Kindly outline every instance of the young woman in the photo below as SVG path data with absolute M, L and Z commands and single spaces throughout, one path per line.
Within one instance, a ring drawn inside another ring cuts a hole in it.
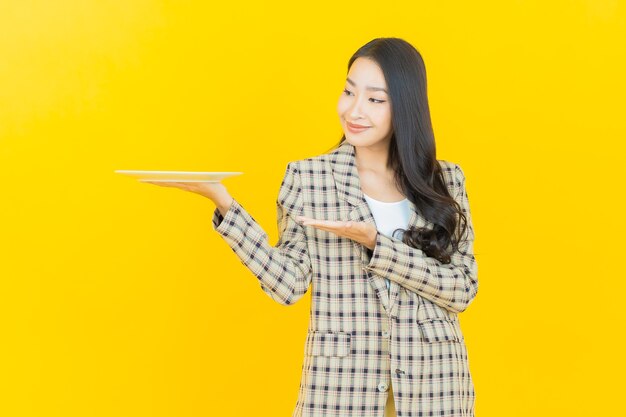
M 213 226 L 249 270 L 258 278 L 262 290 L 275 301 L 287 306 L 297 302 L 312 286 L 310 323 L 305 343 L 301 382 L 293 417 L 376 417 L 397 416 L 474 416 L 475 392 L 464 338 L 457 315 L 468 308 L 478 291 L 477 266 L 473 251 L 474 234 L 463 170 L 457 163 L 437 159 L 428 103 L 425 66 L 420 53 L 406 41 L 396 38 L 377 38 L 363 46 L 349 59 L 347 81 L 338 103 L 338 114 L 344 133 L 338 145 L 328 153 L 288 163 L 277 200 L 279 241 L 271 247 L 266 233 L 238 201 L 231 197 L 221 183 L 154 183 L 195 192 L 211 199 L 217 205 L 213 215 Z

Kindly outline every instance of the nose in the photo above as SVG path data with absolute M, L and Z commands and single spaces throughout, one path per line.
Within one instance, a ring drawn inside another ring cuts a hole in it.
M 357 120 L 363 117 L 363 114 L 361 110 L 361 100 L 359 99 L 355 99 L 357 100 L 353 100 L 351 106 L 348 111 L 348 115 L 349 115 L 351 120 Z

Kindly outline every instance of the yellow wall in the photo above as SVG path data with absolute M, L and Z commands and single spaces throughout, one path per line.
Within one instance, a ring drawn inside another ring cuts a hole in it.
M 275 198 L 288 161 L 323 153 L 340 139 L 341 131 L 335 107 L 345 79 L 347 60 L 357 48 L 376 36 L 404 37 L 422 52 L 428 69 L 429 92 L 439 158 L 455 161 L 464 167 L 474 220 L 480 287 L 475 303 L 461 316 L 477 395 L 476 410 L 481 417 L 615 415 L 622 408 L 625 275 L 619 249 L 624 248 L 624 125 L 626 11 L 625 1 L 481 1 L 333 2 L 331 6 L 226 2 L 134 0 L 0 1 L 0 298 L 0 416 L 289 416 L 297 397 L 311 293 L 288 309 L 273 302 L 210 225 L 214 204 L 198 195 L 137 182 L 112 172 L 117 169 L 225 170 L 246 172 L 223 183 L 277 242 Z

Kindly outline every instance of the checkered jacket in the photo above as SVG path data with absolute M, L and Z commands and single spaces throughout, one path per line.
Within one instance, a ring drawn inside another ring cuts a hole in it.
M 439 159 L 449 189 L 468 219 L 468 233 L 449 264 L 443 264 L 398 240 L 378 233 L 374 251 L 352 240 L 296 222 L 295 217 L 301 215 L 318 219 L 375 222 L 361 190 L 353 145 L 345 141 L 339 147 L 325 154 L 288 163 L 277 199 L 277 210 L 279 238 L 275 246 L 269 244 L 267 234 L 236 199 L 223 217 L 216 207 L 213 217 L 213 226 L 243 263 L 258 279 L 262 290 L 279 304 L 291 305 L 300 299 L 311 286 L 311 306 L 308 333 L 304 342 L 304 357 L 299 391 L 292 417 L 383 417 L 390 383 L 398 417 L 429 416 L 449 417 L 474 416 L 475 394 L 464 337 L 459 324 L 458 314 L 466 310 L 476 296 L 478 288 L 477 265 L 473 252 L 474 235 L 464 174 L 459 165 Z M 411 202 L 410 225 L 432 227 Z M 390 279 L 390 289 L 386 288 L 385 278 Z

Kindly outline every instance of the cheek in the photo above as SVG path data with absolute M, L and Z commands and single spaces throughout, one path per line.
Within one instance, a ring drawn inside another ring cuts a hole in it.
M 345 113 L 348 109 L 349 107 L 349 103 L 345 96 L 343 95 L 339 98 L 337 106 L 337 111 L 340 116 Z
M 381 127 L 390 127 L 391 125 L 391 113 L 389 108 L 385 106 L 385 108 L 382 107 L 378 109 L 373 113 L 373 117 L 375 120 L 377 125 Z

